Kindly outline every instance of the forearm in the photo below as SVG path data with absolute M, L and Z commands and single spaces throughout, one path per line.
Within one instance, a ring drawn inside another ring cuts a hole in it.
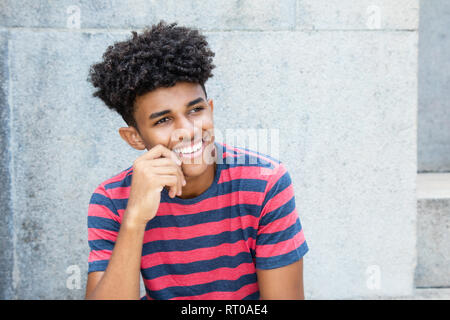
M 140 267 L 142 250 L 142 246 L 145 229 L 145 225 L 134 223 L 126 219 L 126 213 L 125 213 L 108 266 L 103 276 L 91 294 L 86 299 L 140 299 Z

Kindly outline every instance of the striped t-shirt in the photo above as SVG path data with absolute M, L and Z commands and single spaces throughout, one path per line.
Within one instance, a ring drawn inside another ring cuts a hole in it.
M 141 272 L 146 292 L 145 299 L 189 299 L 224 300 L 259 299 L 256 269 L 272 269 L 288 265 L 302 258 L 308 250 L 295 203 L 294 190 L 290 176 L 282 162 L 267 155 L 243 148 L 233 147 L 221 142 L 215 142 L 217 161 L 214 180 L 210 187 L 197 197 L 188 199 L 170 198 L 166 189 L 161 192 L 161 201 L 156 215 L 146 226 L 142 249 Z M 116 240 L 129 195 L 132 175 L 132 166 L 114 177 L 100 184 L 91 197 L 88 213 L 88 240 L 90 248 L 88 272 L 105 271 Z

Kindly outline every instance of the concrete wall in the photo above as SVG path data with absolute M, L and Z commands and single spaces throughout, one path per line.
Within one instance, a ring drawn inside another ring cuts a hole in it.
M 450 54 L 450 1 L 442 0 L 422 0 L 420 4 L 421 8 L 420 12 L 419 45 L 419 93 L 418 116 L 418 172 L 450 172 Z
M 416 212 L 415 181 L 417 169 L 417 62 L 419 2 L 414 0 L 328 1 L 309 0 L 227 1 L 146 1 L 24 1 L 2 0 L 0 4 L 1 78 L 1 116 L 2 184 L 0 199 L 3 212 L 0 229 L 1 249 L 1 295 L 8 299 L 78 299 L 84 296 L 88 255 L 86 218 L 89 199 L 94 189 L 99 183 L 131 165 L 139 154 L 123 142 L 116 131 L 124 122 L 90 95 L 93 90 L 86 81 L 89 66 L 100 59 L 107 46 L 130 36 L 130 31 L 155 23 L 162 19 L 200 28 L 208 38 L 211 48 L 216 52 L 214 77 L 207 83 L 208 97 L 214 98 L 216 131 L 244 128 L 279 130 L 279 158 L 284 161 L 293 178 L 297 204 L 310 250 L 304 261 L 305 294 L 307 299 L 339 299 L 412 294 L 416 254 Z

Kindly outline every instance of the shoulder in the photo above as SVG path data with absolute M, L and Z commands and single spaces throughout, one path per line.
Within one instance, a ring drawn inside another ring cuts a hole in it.
M 133 170 L 131 165 L 130 167 L 111 177 L 99 184 L 95 189 L 94 193 L 101 194 L 108 197 L 111 197 L 111 191 L 118 190 L 124 190 L 120 188 L 128 188 L 131 184 L 131 178 Z
M 230 171 L 234 172 L 234 174 L 243 175 L 249 174 L 255 176 L 255 178 L 266 180 L 268 181 L 286 172 L 286 169 L 283 163 L 278 159 L 271 156 L 266 153 L 251 149 L 237 146 L 233 146 L 222 142 L 218 142 L 217 145 L 219 153 L 217 159 Z
M 131 183 L 132 167 L 130 167 L 106 180 L 96 187 L 90 199 L 89 206 L 89 216 L 113 217 L 113 219 L 118 219 L 125 210 Z

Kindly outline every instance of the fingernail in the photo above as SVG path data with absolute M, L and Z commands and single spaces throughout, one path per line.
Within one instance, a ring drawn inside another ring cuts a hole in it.
M 183 186 L 187 185 L 186 184 L 186 182 L 187 181 L 183 180 Z

